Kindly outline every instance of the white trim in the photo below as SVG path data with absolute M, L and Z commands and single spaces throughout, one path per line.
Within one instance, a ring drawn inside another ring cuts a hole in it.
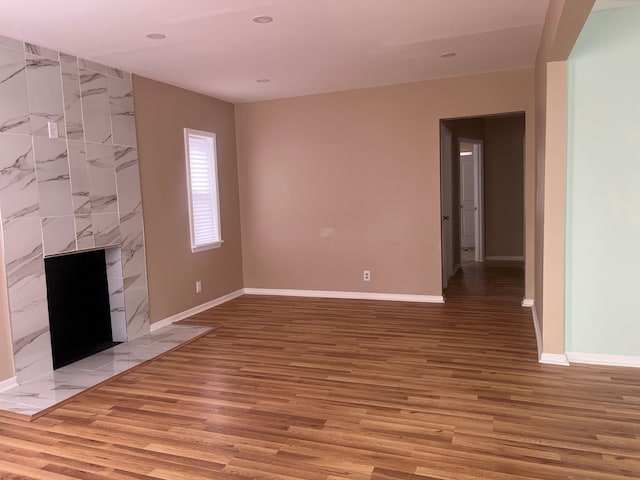
M 534 301 L 535 300 L 531 299 L 524 298 L 521 303 L 521 306 L 524 307 L 533 307 L 534 305 Z
M 17 381 L 17 376 L 16 378 L 15 376 L 2 381 L 0 381 L 0 392 L 3 392 L 15 387 L 19 386 L 18 382 Z
M 569 366 L 569 362 L 565 354 L 543 353 L 542 352 L 539 362 L 545 364 L 549 364 L 565 366 Z
M 537 345 L 537 349 L 538 359 L 541 363 L 542 351 L 542 333 L 540 327 L 540 322 L 535 305 L 532 300 L 531 308 L 536 339 Z
M 153 332 L 181 320 L 187 319 L 192 316 L 229 301 L 243 295 L 245 290 L 240 289 L 228 294 L 192 308 L 151 324 L 150 327 L 150 331 Z
M 590 353 L 568 352 L 566 354 L 570 362 L 595 365 L 599 365 L 623 367 L 631 367 L 640 368 L 640 356 L 602 354 Z
M 489 261 L 524 261 L 524 257 L 522 256 L 486 256 L 485 259 Z
M 294 296 L 299 297 L 329 298 L 346 299 L 378 300 L 389 301 L 415 302 L 430 303 L 444 303 L 444 296 L 424 295 L 397 294 L 362 292 L 332 291 L 309 290 L 272 289 L 250 288 L 245 288 L 244 293 L 250 295 Z
M 222 246 L 220 207 L 219 182 L 217 164 L 217 141 L 215 133 L 188 128 L 184 128 L 184 142 L 187 184 L 189 214 L 191 247 L 192 253 L 218 248 Z M 190 140 L 193 137 L 198 137 L 210 140 L 210 145 L 208 144 L 206 159 L 209 168 L 208 177 L 210 189 L 210 200 L 214 210 L 211 213 L 211 223 L 216 229 L 216 234 L 210 243 L 196 243 L 195 233 L 196 221 L 193 202 L 194 198 L 194 193 L 192 189 L 192 178 L 193 172 L 191 166 L 192 162 Z
M 484 235 L 484 220 L 484 144 L 483 140 L 463 137 L 458 137 L 458 146 L 462 143 L 473 144 L 474 164 L 474 170 L 475 196 L 474 201 L 476 210 L 474 215 L 475 233 L 475 261 L 480 262 L 484 261 L 484 252 L 485 248 Z

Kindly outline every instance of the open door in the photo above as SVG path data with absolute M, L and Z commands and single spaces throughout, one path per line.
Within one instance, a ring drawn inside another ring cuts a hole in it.
M 484 261 L 484 209 L 483 200 L 484 196 L 483 189 L 483 140 L 460 138 L 459 142 L 460 148 L 459 188 L 460 196 L 459 200 L 460 216 L 460 246 L 464 249 L 471 248 L 475 250 L 474 261 Z

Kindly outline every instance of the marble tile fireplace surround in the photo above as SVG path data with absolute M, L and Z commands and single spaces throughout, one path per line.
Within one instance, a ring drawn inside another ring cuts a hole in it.
M 149 332 L 148 305 L 143 222 L 131 76 L 126 72 L 32 44 L 0 36 L 0 216 L 2 236 L 2 261 L 6 275 L 15 372 L 19 384 L 52 371 L 52 362 L 45 276 L 44 257 L 96 249 L 105 249 L 113 334 L 116 341 L 132 340 Z

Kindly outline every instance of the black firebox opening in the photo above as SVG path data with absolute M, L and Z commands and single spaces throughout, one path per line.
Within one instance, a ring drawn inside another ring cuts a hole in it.
M 104 249 L 86 252 L 45 258 L 45 266 L 51 338 L 54 370 L 116 345 L 120 342 L 113 342 L 110 313 L 109 297 Z

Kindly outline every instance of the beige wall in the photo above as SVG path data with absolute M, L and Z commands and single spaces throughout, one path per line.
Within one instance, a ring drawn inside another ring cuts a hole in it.
M 535 72 L 536 145 L 535 188 L 535 262 L 534 269 L 535 299 L 534 303 L 542 338 L 542 353 L 564 354 L 564 226 L 566 158 L 566 100 L 567 96 L 566 71 L 566 61 L 593 5 L 594 0 L 551 0 L 536 61 Z
M 524 184 L 523 143 L 525 131 L 525 120 L 524 115 L 484 118 L 484 207 L 485 229 L 485 255 L 503 257 L 524 257 Z
M 444 118 L 468 117 L 522 111 L 533 117 L 534 97 L 533 69 L 518 70 L 321 95 L 236 105 L 236 123 L 241 192 L 244 274 L 246 287 L 360 291 L 412 294 L 441 295 L 439 121 Z M 533 160 L 533 128 L 527 130 L 527 159 Z M 362 282 L 362 269 L 372 270 L 372 282 Z
M 14 373 L 12 337 L 11 333 L 8 296 L 5 271 L 4 262 L 0 262 L 0 381 L 13 377 Z M 2 253 L 0 250 L 0 259 Z
M 235 136 L 234 107 L 229 103 L 134 75 L 133 80 L 141 175 L 151 323 L 159 321 L 239 289 L 243 288 L 240 224 Z M 189 230 L 187 188 L 183 133 L 183 127 L 216 132 L 221 214 L 221 230 L 224 243 L 221 248 L 191 254 Z M 195 283 L 201 279 L 203 290 L 201 294 L 195 294 Z

